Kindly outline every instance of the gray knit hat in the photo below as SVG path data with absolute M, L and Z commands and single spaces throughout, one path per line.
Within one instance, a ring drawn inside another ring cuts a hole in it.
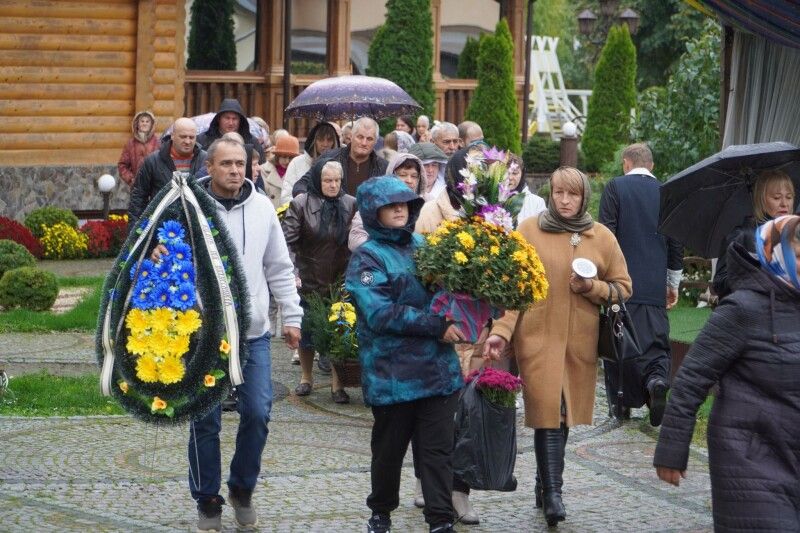
M 424 143 L 417 143 L 413 145 L 408 149 L 408 153 L 412 154 L 419 158 L 424 164 L 434 162 L 442 164 L 447 164 L 448 159 L 444 152 L 433 143 L 422 142 Z

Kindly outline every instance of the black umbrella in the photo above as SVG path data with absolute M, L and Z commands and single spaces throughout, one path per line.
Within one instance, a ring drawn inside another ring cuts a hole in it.
M 306 117 L 326 121 L 342 119 L 353 119 L 363 116 L 371 117 L 377 120 L 384 118 L 416 113 L 421 109 L 420 105 L 395 83 L 382 78 L 356 75 L 322 79 L 313 83 L 303 90 L 284 112 L 291 117 Z
M 785 142 L 772 142 L 756 144 L 730 146 L 673 176 L 660 187 L 660 211 L 659 232 L 679 241 L 696 253 L 705 257 L 716 257 L 726 236 L 752 214 L 752 189 L 759 172 L 768 169 L 780 169 L 791 177 L 796 191 L 800 191 L 800 148 Z

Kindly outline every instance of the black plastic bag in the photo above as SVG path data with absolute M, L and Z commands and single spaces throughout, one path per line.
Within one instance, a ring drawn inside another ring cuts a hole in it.
M 513 474 L 517 452 L 516 435 L 516 409 L 496 405 L 487 400 L 476 387 L 477 377 L 463 389 L 460 398 L 455 420 L 455 445 L 453 457 L 454 474 L 471 488 L 478 490 L 514 491 L 517 486 L 517 481 Z

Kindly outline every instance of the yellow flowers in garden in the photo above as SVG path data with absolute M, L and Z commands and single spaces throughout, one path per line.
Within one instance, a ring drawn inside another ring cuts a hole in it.
M 523 310 L 546 297 L 548 285 L 543 266 L 534 248 L 516 231 L 509 231 L 480 217 L 443 222 L 436 231 L 426 237 L 425 244 L 416 253 L 417 274 L 430 285 L 455 293 L 466 293 L 485 301 L 498 308 L 513 310 Z
M 45 259 L 74 259 L 84 257 L 87 252 L 89 239 L 88 235 L 62 222 L 49 226 L 43 226 L 43 235 L 40 240 L 42 247 Z
M 130 332 L 127 339 L 126 347 L 129 353 L 139 356 L 136 362 L 136 375 L 142 382 L 155 383 L 171 384 L 179 382 L 185 374 L 185 367 L 181 357 L 189 351 L 190 336 L 201 327 L 202 321 L 198 312 L 193 309 L 182 311 L 162 307 L 148 310 L 135 308 L 130 310 L 125 319 L 125 323 Z

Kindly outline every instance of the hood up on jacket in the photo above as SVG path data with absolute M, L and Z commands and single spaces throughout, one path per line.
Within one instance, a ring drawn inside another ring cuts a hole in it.
M 155 121 L 155 117 L 153 113 L 145 110 L 146 111 L 141 111 L 136 114 L 133 119 L 131 128 L 133 137 L 141 142 L 145 143 L 150 140 L 154 134 L 156 125 Z M 152 120 L 151 127 L 145 138 L 143 138 L 137 135 L 137 124 L 140 117 L 147 116 Z
M 365 228 L 371 239 L 399 244 L 406 244 L 410 242 L 415 224 L 418 217 L 424 201 L 403 182 L 395 176 L 381 176 L 371 178 L 360 185 L 357 191 L 357 205 Z M 389 228 L 382 225 L 378 219 L 378 210 L 386 205 L 404 202 L 409 204 L 409 220 L 403 228 Z
M 397 168 L 407 161 L 412 160 L 416 165 L 419 178 L 416 192 L 419 196 L 423 193 L 425 177 L 422 161 L 415 155 L 408 153 L 398 153 L 390 162 L 387 168 L 387 174 L 394 175 Z
M 304 146 L 304 150 L 309 156 L 313 157 L 314 144 L 318 133 L 327 129 L 334 138 L 334 145 L 331 149 L 339 148 L 341 146 L 339 136 L 334 127 L 329 122 L 320 122 L 313 127 L 308 134 Z
M 220 132 L 219 123 L 221 114 L 227 112 L 236 112 L 240 117 L 240 123 L 237 131 L 243 138 L 246 144 L 252 144 L 254 141 L 250 132 L 248 121 L 238 100 L 233 98 L 227 98 L 223 100 L 217 113 L 212 120 L 207 133 L 212 139 L 216 139 L 224 135 Z
M 728 273 L 728 281 L 732 292 L 739 290 L 749 290 L 768 295 L 774 294 L 773 299 L 796 301 L 800 298 L 800 293 L 796 289 L 762 267 L 758 259 L 744 247 L 745 235 L 740 235 L 730 246 L 727 253 Z

